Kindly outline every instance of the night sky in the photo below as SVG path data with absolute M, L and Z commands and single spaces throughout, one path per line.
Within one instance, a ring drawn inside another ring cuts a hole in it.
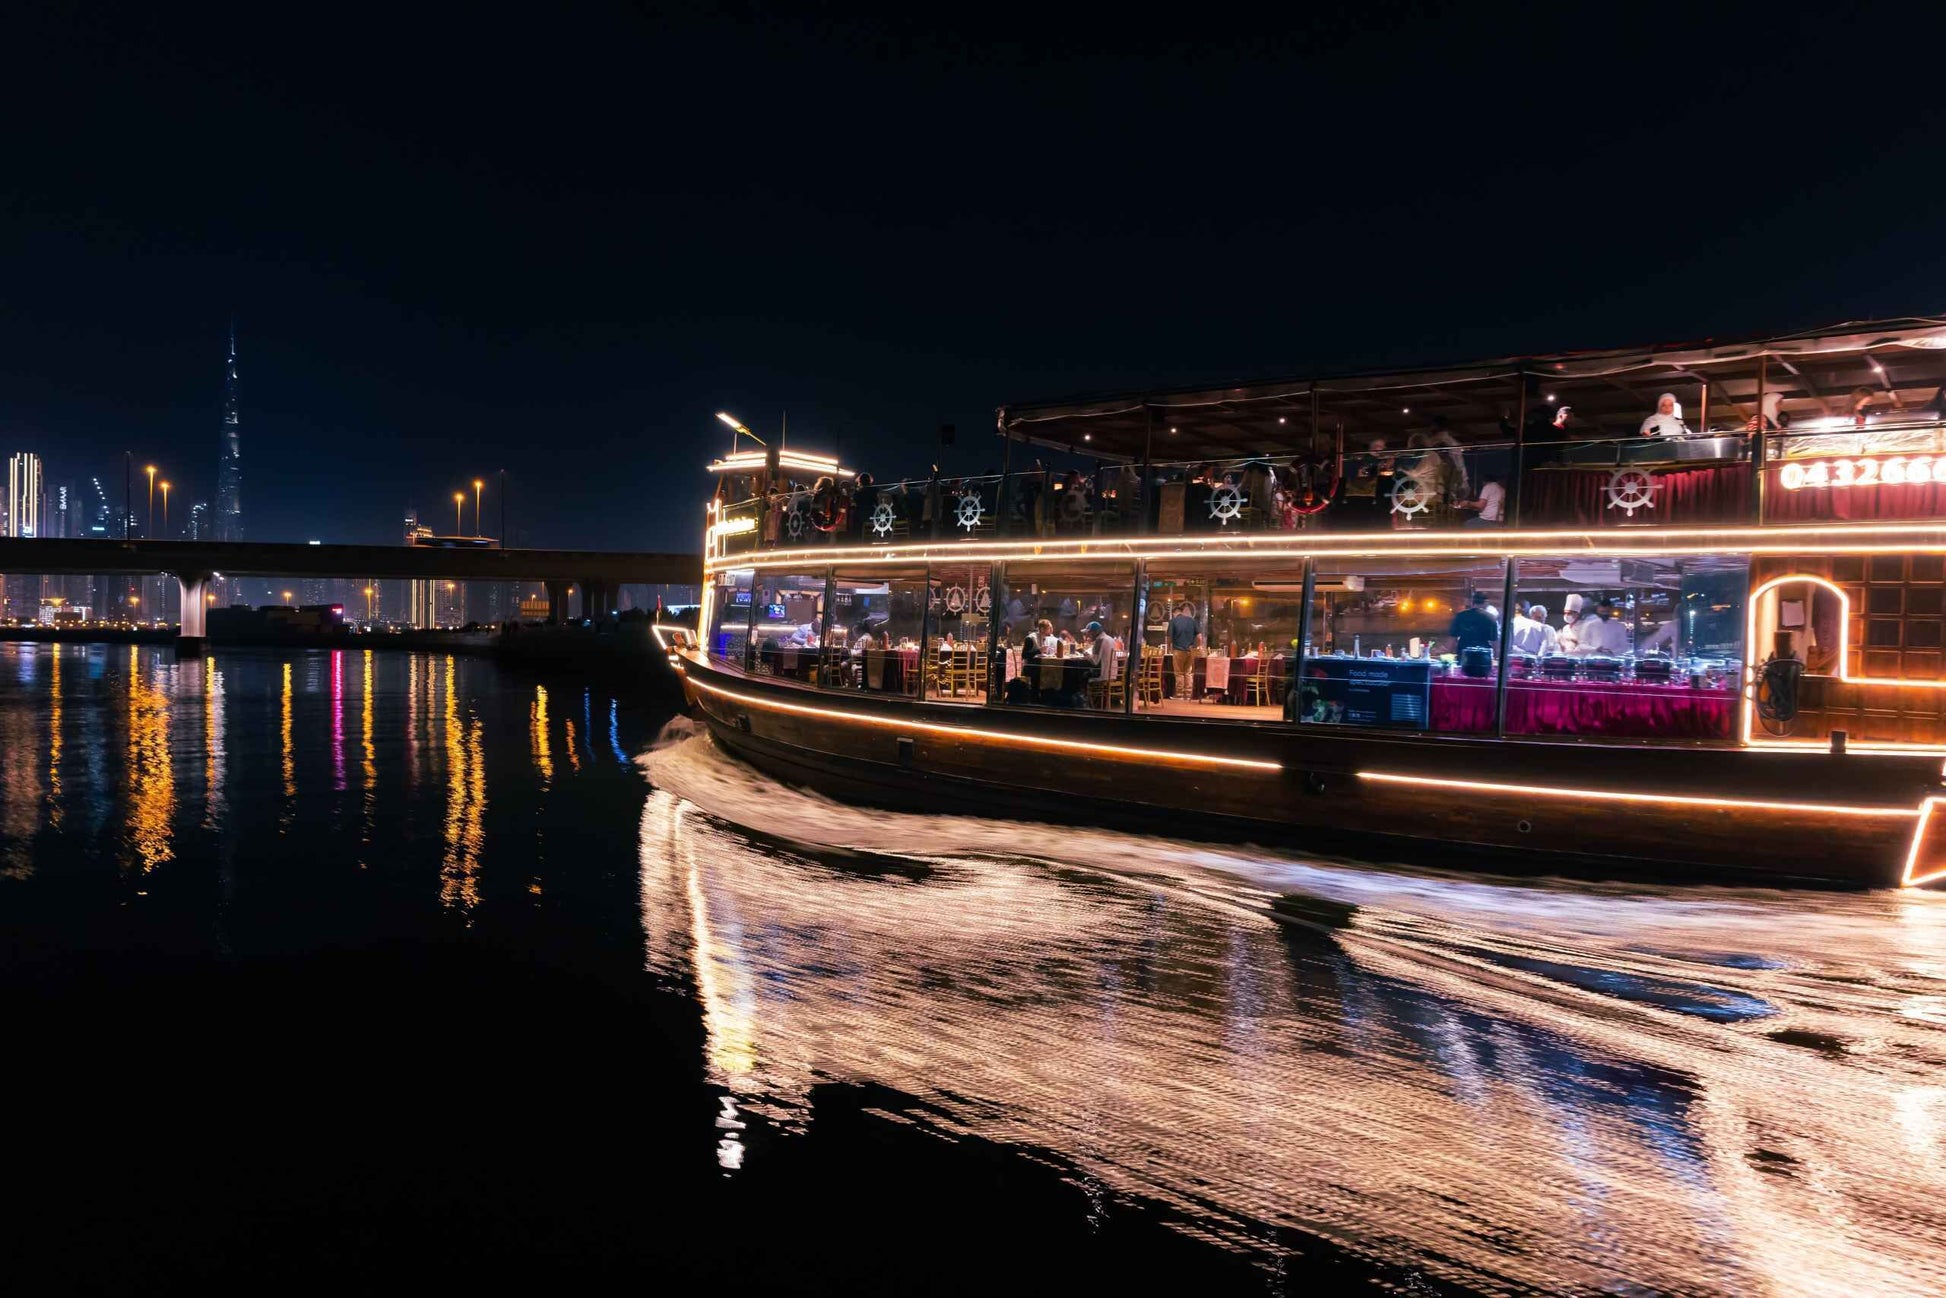
M 895 20 L 781 19 L 752 6 L 672 16 L 650 7 L 481 6 L 432 19 L 390 9 L 254 7 L 224 17 L 31 5 L 5 19 L 0 206 L 0 451 L 39 450 L 53 482 L 118 477 L 125 448 L 178 483 L 176 510 L 213 495 L 224 334 L 234 315 L 242 351 L 245 524 L 252 539 L 392 540 L 409 502 L 450 529 L 453 489 L 506 467 L 519 543 L 695 549 L 707 454 L 723 448 L 718 408 L 767 433 L 788 410 L 792 439 L 888 477 L 926 469 L 942 421 L 958 426 L 948 471 L 997 468 L 996 405 L 1081 391 L 1789 329 L 1856 317 L 1946 312 L 1946 97 L 1938 88 L 1939 29 L 1900 11 L 1758 8 L 1706 18 L 1697 7 L 1485 9 L 1362 3 L 1308 6 L 1285 30 L 1192 7 L 1106 9 L 1087 22 L 1032 8 L 914 6 Z

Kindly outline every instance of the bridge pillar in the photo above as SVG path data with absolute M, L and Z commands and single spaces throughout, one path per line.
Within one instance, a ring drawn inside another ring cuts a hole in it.
M 549 603 L 548 624 L 557 626 L 565 623 L 567 619 L 568 591 L 571 582 L 551 580 L 544 583 Z
M 206 622 L 210 577 L 205 574 L 176 574 L 180 589 L 181 618 L 176 646 L 178 657 L 200 657 L 206 645 Z
M 616 601 L 614 588 L 606 581 L 585 581 L 581 583 L 582 593 L 582 612 L 584 617 L 596 620 L 604 619 L 613 615 Z

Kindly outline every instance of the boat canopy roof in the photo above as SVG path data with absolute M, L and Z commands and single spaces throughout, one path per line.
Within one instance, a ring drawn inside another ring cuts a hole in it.
M 1946 397 L 1946 318 L 1912 318 L 1850 322 L 1792 334 L 1505 358 L 1429 368 L 1292 377 L 1217 387 L 1175 388 L 1083 396 L 1005 406 L 999 411 L 999 432 L 1032 444 L 1111 461 L 1171 461 L 1321 454 L 1345 436 L 1360 446 L 1375 438 L 1394 446 L 1428 427 L 1443 428 L 1463 443 L 1508 440 L 1525 414 L 1528 428 L 1565 403 L 1587 437 L 1632 435 L 1665 393 L 1673 394 L 1694 431 L 1743 429 L 1765 404 L 1797 426 L 1819 418 L 1848 420 L 1864 401 L 1882 416 L 1914 412 Z

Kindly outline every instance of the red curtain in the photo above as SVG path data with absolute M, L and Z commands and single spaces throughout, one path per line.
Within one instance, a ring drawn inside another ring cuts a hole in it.
M 1946 512 L 1946 488 L 1937 483 L 1909 484 L 1875 484 L 1862 487 L 1832 488 L 1808 487 L 1793 491 L 1782 489 L 1773 470 L 1766 492 L 1767 522 L 1865 521 L 1891 519 L 1925 519 Z
M 1632 518 L 1620 508 L 1610 508 L 1606 491 L 1613 469 L 1536 471 L 1527 477 L 1521 515 L 1525 524 L 1574 525 L 1591 528 L 1630 523 L 1701 524 L 1746 522 L 1750 520 L 1750 475 L 1746 465 L 1727 465 L 1652 472 L 1657 487 L 1653 507 L 1637 508 Z

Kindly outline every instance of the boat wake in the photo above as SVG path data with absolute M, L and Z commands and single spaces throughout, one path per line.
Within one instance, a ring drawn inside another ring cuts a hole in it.
M 1200 1228 L 1248 1240 L 1259 1227 L 1289 1226 L 1399 1259 L 1440 1257 L 1435 1270 L 1458 1282 L 1590 1288 L 1937 1291 L 1946 1287 L 1946 1032 L 1946 897 L 1910 892 L 1847 894 L 1622 885 L 1453 874 L 1029 822 L 858 809 L 762 776 L 689 728 L 670 731 L 640 760 L 655 790 L 644 823 L 644 907 L 651 933 L 688 932 L 656 958 L 692 968 L 706 1004 L 720 1080 L 747 1106 L 786 1112 L 807 1078 L 868 1081 L 921 1095 L 952 1129 L 1063 1151 L 1103 1184 L 1198 1212 Z M 1281 934 L 1270 904 L 1291 892 L 1352 908 L 1350 921 L 1329 933 Z

